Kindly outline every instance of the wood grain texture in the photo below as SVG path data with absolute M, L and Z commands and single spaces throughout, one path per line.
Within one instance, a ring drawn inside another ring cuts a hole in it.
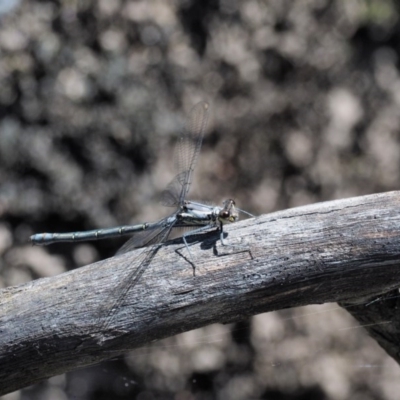
M 373 335 L 386 350 L 399 362 L 399 350 L 398 317 L 392 303 L 388 323 L 373 325 L 378 321 L 382 322 L 377 307 L 385 307 L 385 302 L 370 303 L 375 298 L 384 297 L 400 286 L 399 266 L 400 262 L 400 192 L 385 193 L 310 205 L 252 218 L 226 227 L 226 241 L 243 247 L 225 247 L 221 245 L 218 233 L 212 232 L 190 240 L 192 254 L 196 267 L 195 277 L 187 251 L 180 240 L 171 241 L 152 252 L 149 264 L 122 301 L 115 304 L 118 288 L 149 250 L 143 249 L 105 260 L 55 277 L 40 279 L 18 287 L 11 287 L 0 291 L 0 394 L 4 394 L 72 369 L 99 362 L 123 352 L 162 338 L 216 322 L 226 323 L 241 320 L 259 313 L 303 305 L 338 301 L 363 323 L 372 324 Z

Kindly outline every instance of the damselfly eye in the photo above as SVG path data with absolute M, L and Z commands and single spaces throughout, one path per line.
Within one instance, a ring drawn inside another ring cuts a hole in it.
M 221 217 L 224 218 L 228 218 L 229 216 L 229 212 L 228 211 L 225 211 L 221 212 Z

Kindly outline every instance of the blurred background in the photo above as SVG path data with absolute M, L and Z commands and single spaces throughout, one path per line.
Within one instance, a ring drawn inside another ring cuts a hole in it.
M 12 286 L 72 269 L 112 256 L 124 240 L 108 240 L 96 243 L 53 245 L 45 248 L 33 247 L 27 242 L 31 233 L 85 230 L 155 220 L 171 211 L 158 204 L 159 195 L 173 175 L 172 157 L 175 142 L 191 107 L 201 99 L 211 103 L 211 116 L 189 197 L 219 203 L 228 196 L 235 199 L 239 207 L 258 215 L 310 203 L 399 189 L 400 183 L 400 40 L 399 3 L 391 0 L 273 0 L 140 0 L 0 1 L 0 287 Z M 8 400 L 57 399 L 97 400 L 108 399 L 174 399 L 178 400 L 239 399 L 298 400 L 395 400 L 400 390 L 400 369 L 344 310 L 333 304 L 267 313 L 233 325 L 214 325 L 174 337 L 137 350 L 109 362 L 63 375 L 3 397 Z

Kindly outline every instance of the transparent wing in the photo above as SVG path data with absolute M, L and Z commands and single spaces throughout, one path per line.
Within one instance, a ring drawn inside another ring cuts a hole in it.
M 169 206 L 178 206 L 183 204 L 190 187 L 192 175 L 201 147 L 204 134 L 208 120 L 208 115 L 209 105 L 205 102 L 200 102 L 192 108 L 185 130 L 181 135 L 177 144 L 174 157 L 177 174 L 164 191 L 161 198 L 162 204 Z M 105 316 L 105 321 L 103 326 L 107 326 L 111 323 L 115 310 L 119 308 L 126 295 L 136 283 L 152 260 L 157 250 L 153 248 L 147 249 L 145 248 L 137 260 L 138 267 L 133 269 L 110 296 L 111 300 L 106 302 L 100 311 L 100 317 Z M 137 233 L 120 248 L 117 254 L 122 254 L 130 251 L 134 249 L 158 243 L 161 243 L 167 239 L 173 227 L 178 225 L 171 222 L 167 217 L 159 221 L 156 227 Z
M 186 174 L 184 171 L 183 173 L 176 175 L 171 182 L 167 185 L 166 189 L 162 192 L 160 201 L 162 205 L 169 207 L 175 207 L 179 206 L 180 202 L 180 198 L 182 191 L 182 184 L 181 182 L 184 178 L 179 175 Z
M 188 121 L 185 129 L 179 138 L 176 147 L 174 157 L 174 166 L 177 174 L 162 194 L 161 201 L 163 205 L 170 206 L 174 206 L 183 204 L 191 184 L 192 175 L 201 147 L 204 134 L 207 126 L 209 111 L 209 104 L 206 102 L 200 102 L 194 106 L 190 113 Z
M 136 284 L 144 272 L 151 262 L 161 245 L 161 244 L 157 247 L 143 248 L 142 252 L 134 262 L 138 266 L 134 269 L 129 261 L 127 268 L 129 272 L 124 280 L 118 285 L 112 291 L 105 302 L 100 308 L 99 313 L 99 319 L 103 319 L 100 330 L 106 330 L 112 322 L 114 314 L 120 307 L 127 294 Z M 154 243 L 161 243 L 166 240 L 173 226 L 166 226 L 160 230 L 155 230 L 151 232 L 153 236 L 147 244 Z M 119 250 L 122 250 L 133 238 L 132 238 Z M 129 251 L 131 249 L 125 249 L 122 253 Z
M 136 233 L 117 251 L 116 255 L 124 254 L 137 248 L 148 246 L 152 244 L 158 243 L 162 240 L 163 241 L 167 239 L 168 235 L 163 235 L 168 229 L 170 230 L 173 225 L 168 226 L 167 221 L 171 216 L 161 219 L 157 227 L 152 229 L 144 230 L 140 232 Z

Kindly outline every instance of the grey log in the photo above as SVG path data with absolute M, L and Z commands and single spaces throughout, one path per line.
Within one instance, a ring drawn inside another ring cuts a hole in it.
M 372 334 L 391 356 L 400 363 L 397 300 L 387 299 L 400 285 L 400 192 L 390 192 L 305 206 L 261 216 L 227 226 L 226 241 L 243 247 L 222 247 L 217 232 L 211 232 L 201 236 L 191 242 L 191 253 L 197 270 L 194 276 L 190 257 L 180 240 L 171 241 L 153 251 L 151 261 L 142 275 L 137 277 L 135 286 L 127 292 L 124 300 L 112 307 L 117 294 L 115 290 L 143 256 L 143 249 L 105 260 L 55 277 L 40 279 L 18 287 L 11 287 L 0 291 L 0 394 L 4 394 L 78 367 L 93 364 L 155 340 L 217 322 L 226 323 L 241 320 L 259 313 L 297 306 L 338 301 L 364 323 L 374 324 L 387 319 L 384 309 L 390 314 L 389 323 L 374 325 L 370 328 Z

